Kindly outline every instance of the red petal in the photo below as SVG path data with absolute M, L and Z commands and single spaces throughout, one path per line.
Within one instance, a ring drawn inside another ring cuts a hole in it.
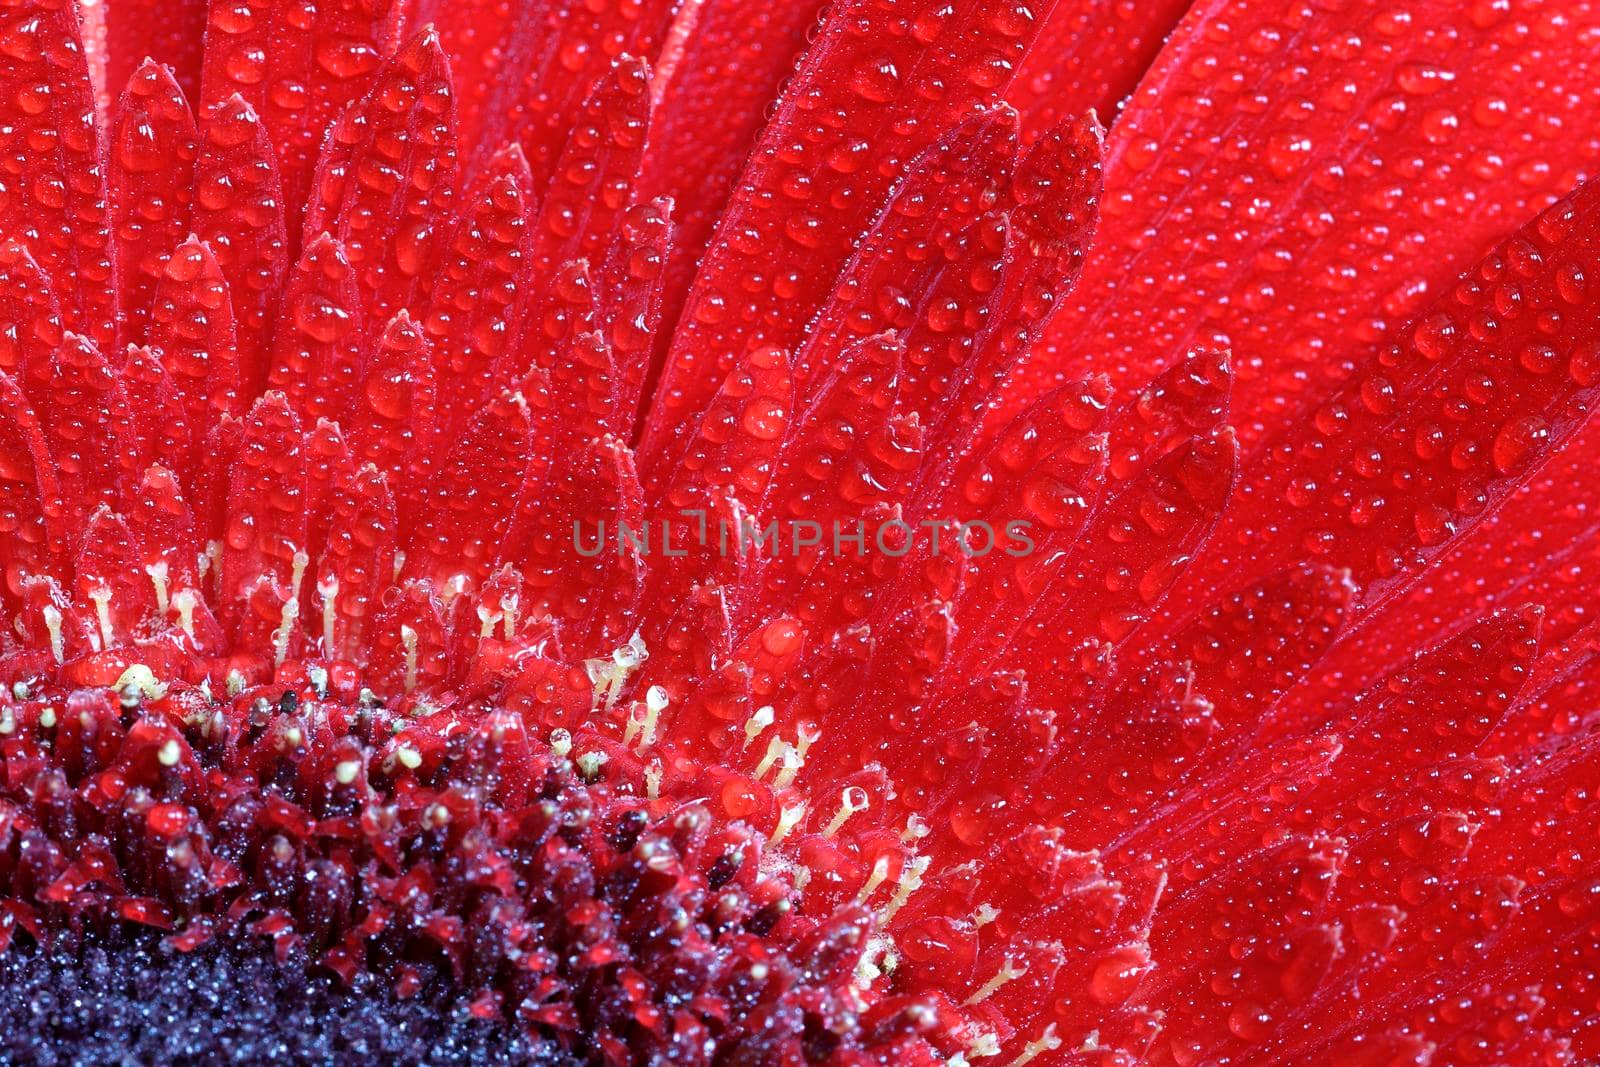
M 546 277 L 557 264 L 582 257 L 596 263 L 612 240 L 619 217 L 629 205 L 633 180 L 638 170 L 650 116 L 649 69 L 645 62 L 624 54 L 596 83 L 586 98 L 555 167 L 540 210 L 533 259 L 536 279 Z
M 244 436 L 230 472 L 223 551 L 221 603 L 237 609 L 262 582 L 291 591 L 302 564 L 295 559 L 306 548 L 304 434 L 284 395 L 270 392 L 258 400 L 244 422 Z M 255 620 L 254 624 L 270 630 L 277 619 Z
M 659 199 L 631 207 L 624 217 L 598 281 L 597 296 L 598 325 L 604 330 L 619 366 L 612 404 L 624 432 L 630 435 L 637 420 L 653 349 L 659 341 L 668 255 L 674 244 L 673 206 L 669 200 Z
M 243 403 L 232 306 L 227 283 L 209 247 L 191 235 L 166 261 L 153 308 L 152 346 L 162 350 L 162 362 L 174 382 L 192 432 L 198 440 L 222 414 L 237 414 Z
M 427 493 L 433 459 L 428 452 L 437 432 L 433 412 L 436 401 L 436 384 L 430 352 L 422 331 L 403 313 L 390 322 L 365 372 L 351 427 L 351 450 L 359 462 L 374 464 L 395 493 L 400 511 L 408 526 L 416 521 L 416 508 Z M 447 441 L 455 439 L 439 436 L 436 440 Z
M 358 470 L 351 466 L 342 470 L 325 505 L 329 533 L 316 570 L 316 594 L 320 613 L 308 622 L 308 628 L 322 637 L 326 655 L 360 661 L 367 627 L 380 610 L 380 594 L 392 581 L 396 540 L 395 506 L 384 477 L 377 468 L 368 463 Z
M 934 0 L 919 0 L 898 14 L 905 35 L 858 34 L 854 10 L 836 10 L 810 50 L 758 146 L 704 261 L 676 333 L 646 437 L 651 466 L 668 438 L 692 432 L 693 414 L 703 408 L 721 378 L 748 352 L 763 343 L 792 348 L 827 296 L 861 232 L 878 209 L 904 166 L 974 104 L 994 98 L 1034 33 L 1030 19 L 996 18 L 1016 5 L 984 1 L 957 10 Z
M 325 232 L 307 243 L 285 286 L 276 319 L 267 379 L 270 388 L 283 391 L 293 406 L 307 418 L 347 420 L 361 379 L 360 355 L 366 321 L 353 270 L 342 244 Z M 375 358 L 382 363 L 382 351 Z
M 1105 500 L 1081 532 L 1069 524 L 1060 538 L 1050 527 L 1060 503 L 1073 497 L 1056 485 L 1043 485 L 1027 500 L 1038 525 L 1026 531 L 1033 544 L 992 552 L 977 561 L 963 601 L 984 620 L 964 626 L 962 670 L 996 666 L 1027 647 L 1034 656 L 1042 643 L 1065 650 L 1091 635 L 1119 645 L 1151 617 L 1201 545 L 1206 542 L 1232 486 L 1237 452 L 1230 432 L 1223 431 L 1192 442 L 1146 467 Z M 1036 677 L 1035 684 L 1044 690 L 1053 679 Z
M 568 445 L 558 456 L 548 478 L 537 494 L 538 524 L 526 550 L 515 559 L 526 578 L 530 602 L 523 610 L 532 617 L 545 616 L 561 621 L 569 648 L 578 652 L 607 651 L 624 640 L 643 587 L 645 566 L 639 555 L 617 544 L 622 524 L 633 530 L 643 529 L 643 502 L 630 451 L 614 437 L 582 445 Z M 590 552 L 598 540 L 601 551 Z
M 283 288 L 287 251 L 283 197 L 276 165 L 266 129 L 244 98 L 236 94 L 209 107 L 201 118 L 201 149 L 195 171 L 194 233 L 211 249 L 227 282 L 238 329 L 241 382 L 246 395 L 256 395 L 267 381 L 266 348 L 271 318 Z
M 188 477 L 197 462 L 192 446 L 191 430 L 174 382 L 161 363 L 159 353 L 147 347 L 130 345 L 119 376 L 126 399 L 122 442 L 128 453 L 128 469 L 134 477 L 140 477 L 151 464 L 160 463 Z
M 8 8 L 0 14 L 0 49 L 7 55 L 0 74 L 0 154 L 7 162 L 5 177 L 0 177 L 0 231 L 24 240 L 63 296 L 68 326 L 107 344 L 112 340 L 112 275 L 105 181 L 93 91 L 84 54 L 78 4 L 69 0 L 43 0 Z
M 126 522 L 102 506 L 88 520 L 76 566 L 75 598 L 79 608 L 96 610 L 100 628 L 101 647 L 107 649 L 133 640 L 142 624 L 154 613 L 155 601 L 149 578 L 144 574 L 136 542 Z
M 501 397 L 481 409 L 441 465 L 420 506 L 406 541 L 406 572 L 438 582 L 441 586 L 458 576 L 481 581 L 492 569 L 516 508 L 533 456 L 531 428 L 525 402 L 519 397 Z
M 587 95 L 617 56 L 630 55 L 654 59 L 675 12 L 669 0 L 646 0 L 625 4 L 599 4 L 578 0 L 558 0 L 539 6 L 514 5 L 508 10 L 478 1 L 431 0 L 419 15 L 438 24 L 461 102 L 462 144 L 478 154 L 468 169 L 475 173 L 503 144 L 519 143 L 531 164 L 537 188 L 542 188 L 556 170 L 556 164 Z
M 3 548 L 4 589 L 12 606 L 23 591 L 22 579 L 42 572 L 56 547 L 50 538 L 55 522 L 46 506 L 52 508 L 60 493 L 53 466 L 38 421 L 17 384 L 8 375 L 0 374 L 0 493 L 0 544 Z
M 148 60 L 133 75 L 122 94 L 113 119 L 109 174 L 110 209 L 116 272 L 120 339 L 132 343 L 148 342 L 150 334 L 150 311 L 165 261 L 189 230 L 189 216 L 198 143 L 193 117 L 171 70 Z
M 25 245 L 13 239 L 0 244 L 0 372 L 8 375 L 25 389 L 48 373 L 51 353 L 62 339 L 62 312 L 50 279 L 38 265 Z
M 107 80 L 112 87 L 123 86 L 146 56 L 171 67 L 186 99 L 199 99 L 202 62 L 202 47 L 206 23 L 207 0 L 173 0 L 157 4 L 121 3 L 105 5 Z
M 702 0 L 693 16 L 693 25 L 660 93 L 639 179 L 640 199 L 671 198 L 677 223 L 665 294 L 667 322 L 675 322 L 698 262 L 766 117 L 768 104 L 778 97 L 781 84 L 789 77 L 823 6 L 815 0 L 752 7 L 746 0 Z
M 375 72 L 394 45 L 397 16 L 394 0 L 336 0 L 307 7 L 292 0 L 266 0 L 249 6 L 218 1 L 209 7 L 201 98 L 205 109 L 238 93 L 264 122 L 275 152 L 286 200 L 290 232 L 294 232 L 311 182 L 311 171 L 329 125 L 369 85 L 365 76 Z
M 339 117 L 323 147 L 304 221 L 304 241 L 326 230 L 345 245 L 367 315 L 382 322 L 408 305 L 417 288 L 434 268 L 440 218 L 449 211 L 456 169 L 454 112 L 447 67 L 436 33 L 423 30 L 382 67 L 362 101 Z
M 1489 245 L 1574 186 L 1593 167 L 1600 145 L 1588 134 L 1568 144 L 1562 132 L 1594 129 L 1600 98 L 1586 89 L 1600 79 L 1588 42 L 1600 28 L 1600 14 L 1586 9 L 1548 8 L 1527 11 L 1432 2 L 1402 15 L 1367 6 L 1301 6 L 1291 11 L 1259 0 L 1208 0 L 1189 14 L 1117 124 L 1107 164 L 1105 219 L 1090 267 L 1050 331 L 1056 350 L 1033 361 L 1032 378 L 1043 386 L 1052 371 L 1077 376 L 1087 367 L 1138 383 L 1198 342 L 1231 346 L 1239 379 L 1240 434 L 1248 446 L 1285 415 L 1304 411 L 1349 376 L 1361 353 L 1383 340 Z
M 793 614 L 820 639 L 827 629 L 860 619 L 876 605 L 870 590 L 895 574 L 901 562 L 881 552 L 873 545 L 881 525 L 898 516 L 897 506 L 907 497 L 922 453 L 922 429 L 914 416 L 906 416 L 899 405 L 905 346 L 891 334 L 862 339 L 844 352 L 838 365 L 783 441 L 760 513 L 779 522 L 780 544 L 759 571 L 759 583 L 741 592 L 739 610 L 749 624 L 785 614 Z
M 985 109 L 954 128 L 910 164 L 879 217 L 862 238 L 796 356 L 797 373 L 805 384 L 828 369 L 828 363 L 848 341 L 887 330 L 908 330 L 928 316 L 940 316 L 946 333 L 959 318 L 937 303 L 933 290 L 942 272 L 961 273 L 950 261 L 960 254 L 962 236 L 1007 187 L 1016 147 L 1016 116 L 1002 108 Z
M 454 432 L 492 393 L 493 375 L 523 315 L 531 283 L 528 266 L 532 178 L 520 149 L 512 148 L 492 160 L 475 197 L 463 210 L 442 260 L 438 277 L 434 280 L 424 329 L 436 348 L 437 368 L 451 379 L 451 386 L 438 397 L 437 425 L 446 433 Z
M 1493 511 L 1588 415 L 1600 377 L 1593 346 L 1594 322 L 1586 315 L 1588 278 L 1600 272 L 1600 184 L 1589 184 L 1554 206 L 1487 257 L 1314 414 L 1271 440 L 1244 480 L 1243 494 L 1219 533 L 1218 547 L 1197 579 L 1255 577 L 1282 561 L 1308 555 L 1331 565 L 1349 567 L 1371 606 L 1408 582 L 1454 538 Z
M 1109 3 L 1104 0 L 1058 0 L 1048 14 L 1005 96 L 1020 111 L 1031 134 L 1042 132 L 1064 119 L 1071 119 L 1095 109 L 1103 117 L 1112 116 L 1142 78 L 1192 0 L 1149 0 L 1139 3 Z
M 162 571 L 168 602 L 185 590 L 198 594 L 201 584 L 197 566 L 201 547 L 194 528 L 194 521 L 175 475 L 169 470 L 156 466 L 145 471 L 136 492 L 130 495 L 130 521 L 139 534 L 141 573 L 157 567 Z
M 116 503 L 123 476 L 133 476 L 122 441 L 124 421 L 118 414 L 127 410 L 128 400 L 120 380 L 91 340 L 68 332 L 54 354 L 48 394 L 51 402 L 42 406 L 42 422 L 59 481 L 67 529 L 73 531 L 73 541 L 97 505 Z

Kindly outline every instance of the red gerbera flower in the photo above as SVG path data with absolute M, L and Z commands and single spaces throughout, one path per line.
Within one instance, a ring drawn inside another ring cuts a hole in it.
M 1584 1064 L 1600 1057 L 1600 870 L 1594 836 L 1597 536 L 1587 415 L 1600 379 L 1600 185 L 1582 184 L 1600 151 L 1600 10 L 1584 0 L 1355 3 L 807 0 L 752 10 L 745 0 L 211 0 L 6 0 L 0 15 L 0 921 L 7 1053 L 21 1061 L 185 1058 L 714 1064 Z

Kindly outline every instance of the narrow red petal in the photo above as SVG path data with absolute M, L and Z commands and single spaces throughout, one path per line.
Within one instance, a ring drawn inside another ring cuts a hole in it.
M 314 585 L 308 580 L 301 593 L 306 631 L 319 638 L 331 657 L 355 661 L 362 659 L 363 637 L 379 611 L 381 593 L 392 581 L 398 532 L 394 500 L 383 474 L 370 463 L 358 466 L 330 425 L 322 422 L 310 437 L 308 448 L 321 453 L 326 470 L 322 483 L 310 486 L 317 499 L 308 538 L 315 561 L 312 572 Z
M 128 399 L 120 380 L 92 340 L 68 332 L 53 356 L 49 389 L 50 403 L 41 407 L 41 420 L 62 492 L 63 517 L 69 530 L 81 531 L 90 514 L 101 504 L 115 504 L 124 478 L 132 475 L 123 444 L 123 422 L 118 413 L 127 409 Z
M 915 3 L 901 14 L 895 34 L 856 34 L 857 5 L 847 5 L 830 15 L 757 146 L 702 265 L 674 340 L 645 438 L 651 464 L 668 439 L 692 431 L 693 414 L 702 409 L 720 380 L 745 353 L 764 343 L 792 349 L 830 291 L 854 244 L 908 163 L 973 106 L 994 98 L 1027 48 L 1035 28 L 1030 17 L 1011 21 L 996 15 L 1016 5 L 983 2 L 958 10 L 932 1 Z
M 307 242 L 284 287 L 274 327 L 267 379 L 269 387 L 283 392 L 295 409 L 309 418 L 346 419 L 361 382 L 361 352 L 367 323 L 352 266 L 344 246 L 326 232 Z
M 398 7 L 390 0 L 336 0 L 307 7 L 292 0 L 266 0 L 246 5 L 227 0 L 209 0 L 201 99 L 204 110 L 238 93 L 264 122 L 277 157 L 291 233 L 297 232 L 296 226 L 311 183 L 311 172 L 329 125 L 366 90 L 368 79 L 394 47 Z
M 281 186 L 267 130 L 243 97 L 235 94 L 208 107 L 200 122 L 200 153 L 196 165 L 193 231 L 211 250 L 227 282 L 238 334 L 241 384 L 247 396 L 264 389 L 267 376 L 267 338 L 284 283 L 288 243 Z
M 961 315 L 940 301 L 933 290 L 942 272 L 960 275 L 959 265 L 950 264 L 960 253 L 962 237 L 1006 189 L 1017 147 L 1015 115 L 1002 108 L 989 108 L 950 130 L 942 139 L 911 162 L 878 218 L 862 237 L 796 356 L 797 374 L 805 384 L 828 369 L 826 363 L 847 341 L 887 330 L 907 330 L 932 317 L 944 333 L 954 328 Z
M 675 323 L 700 258 L 767 117 L 767 108 L 791 73 L 824 6 L 816 0 L 753 7 L 744 0 L 702 0 L 692 15 L 693 23 L 657 102 L 651 136 L 640 171 L 640 199 L 669 198 L 675 205 L 676 230 L 665 286 L 665 321 Z
M 29 382 L 48 372 L 50 354 L 61 341 L 63 322 L 61 307 L 51 281 L 23 243 L 7 239 L 0 247 L 0 319 L 0 370 L 26 389 Z
M 577 115 L 573 127 L 556 162 L 541 205 L 535 237 L 534 258 L 535 277 L 546 276 L 555 266 L 581 257 L 598 264 L 603 251 L 610 245 L 619 219 L 631 201 L 633 180 L 638 171 L 650 120 L 649 67 L 643 60 L 624 55 L 594 84 Z
M 150 338 L 150 311 L 166 260 L 190 230 L 190 211 L 198 144 L 194 121 L 186 100 L 170 69 L 148 61 L 137 69 L 123 90 L 112 120 L 109 178 L 110 218 L 115 241 L 114 260 L 117 282 L 118 337 L 126 343 L 146 343 Z
M 234 622 L 262 635 L 280 626 L 279 612 L 289 603 L 307 565 L 302 555 L 307 544 L 305 503 L 304 434 L 284 395 L 269 392 L 254 405 L 244 422 L 242 441 L 230 469 L 226 521 L 222 549 L 222 603 L 245 607 L 243 614 L 256 616 Z M 273 648 L 270 641 L 247 648 L 263 651 Z M 267 613 L 256 611 L 265 605 Z
M 481 180 L 479 190 L 464 207 L 441 259 L 441 270 L 433 281 L 424 326 L 435 348 L 438 370 L 450 378 L 452 385 L 438 397 L 437 424 L 447 433 L 463 426 L 466 418 L 492 394 L 493 373 L 519 328 L 532 285 L 528 260 L 531 236 L 531 173 L 520 149 L 514 148 L 496 156 Z
M 199 441 L 221 414 L 238 414 L 246 402 L 241 386 L 236 334 L 229 287 L 210 248 L 192 235 L 165 260 L 152 311 L 151 344 L 162 352 L 162 361 L 177 388 L 193 438 Z
M 23 593 L 23 579 L 45 570 L 45 564 L 55 550 L 49 535 L 55 531 L 53 514 L 60 492 L 53 464 L 35 414 L 17 383 L 8 375 L 0 374 L 0 455 L 5 461 L 0 470 L 0 529 L 5 532 L 3 543 L 4 591 L 10 608 Z
M 617 358 L 618 373 L 612 406 L 629 437 L 639 414 L 650 370 L 652 353 L 661 337 L 668 261 L 681 229 L 675 225 L 672 201 L 658 199 L 633 205 L 624 216 L 597 281 L 596 301 L 599 324 Z
M 69 0 L 31 0 L 0 12 L 0 37 L 7 60 L 0 69 L 0 150 L 9 165 L 0 181 L 0 231 L 25 241 L 39 264 L 58 287 L 67 326 L 106 344 L 112 343 L 113 297 L 109 227 L 101 137 L 83 44 L 78 4 Z
M 572 129 L 580 123 L 585 97 L 617 58 L 629 54 L 652 63 L 659 54 L 675 12 L 668 0 L 645 0 L 624 4 L 597 4 L 580 0 L 559 0 L 537 5 L 513 5 L 505 12 L 479 0 L 458 3 L 434 0 L 420 13 L 438 26 L 461 101 L 462 144 L 469 147 L 469 173 L 476 173 L 504 144 L 519 143 L 529 160 L 537 189 L 551 179 Z
M 643 500 L 630 453 L 618 439 L 608 438 L 583 445 L 574 444 L 563 450 L 537 496 L 538 528 L 517 564 L 526 576 L 530 602 L 520 610 L 559 621 L 574 649 L 609 649 L 625 641 L 644 585 L 646 561 L 629 549 L 616 550 L 615 541 L 623 525 L 633 530 L 643 529 Z
M 359 462 L 375 465 L 395 494 L 397 507 L 408 526 L 418 521 L 416 510 L 428 493 L 434 443 L 457 440 L 442 436 L 433 414 L 439 392 L 430 350 L 422 330 L 404 314 L 390 321 L 367 368 L 353 410 L 360 415 L 351 421 L 351 449 Z
M 304 223 L 304 241 L 326 230 L 344 243 L 367 314 L 383 322 L 407 305 L 434 267 L 440 239 L 439 218 L 448 216 L 454 189 L 456 162 L 454 112 L 447 65 L 435 32 L 422 31 L 381 67 L 365 97 L 336 121 L 319 157 Z
M 119 87 L 125 84 L 143 60 L 148 58 L 171 67 L 185 97 L 191 101 L 200 99 L 203 44 L 208 0 L 173 0 L 161 4 L 113 3 L 105 5 L 107 80 L 110 86 Z
M 1143 381 L 1197 342 L 1229 346 L 1239 374 L 1240 437 L 1250 446 L 1286 416 L 1304 412 L 1348 379 L 1364 352 L 1384 341 L 1488 247 L 1592 173 L 1600 142 L 1583 132 L 1595 127 L 1599 70 L 1591 56 L 1600 16 L 1585 7 L 1518 8 L 1433 2 L 1402 12 L 1363 6 L 1303 6 L 1290 11 L 1259 0 L 1208 0 L 1192 10 L 1117 124 L 1108 160 L 1105 220 L 1089 269 L 1051 329 L 1052 347 L 1032 363 L 1033 381 L 1095 369 L 1112 373 L 1119 383 Z
M 1591 183 L 1555 205 L 1495 250 L 1425 311 L 1399 338 L 1353 372 L 1351 381 L 1323 403 L 1313 415 L 1271 437 L 1243 481 L 1242 493 L 1200 578 L 1257 576 L 1288 558 L 1306 557 L 1351 570 L 1371 606 L 1406 584 L 1454 540 L 1489 514 L 1582 424 L 1592 405 L 1600 368 L 1593 355 L 1594 322 L 1586 313 L 1589 279 L 1600 269 L 1600 187 Z
M 1052 6 L 1006 94 L 1006 100 L 1018 108 L 1031 135 L 1036 135 L 1064 119 L 1071 119 L 1093 110 L 1109 122 L 1124 99 L 1132 93 L 1192 0 L 1150 0 L 1140 3 L 1123 3 L 1112 0 L 1061 0 Z
M 460 575 L 472 583 L 489 575 L 512 519 L 534 453 L 527 403 L 517 396 L 496 398 L 480 410 L 458 440 L 450 448 L 424 498 L 405 544 L 407 573 L 444 584 Z
M 146 468 L 157 462 L 188 478 L 197 461 L 193 451 L 189 421 L 172 377 L 162 364 L 160 352 L 145 346 L 129 346 L 119 371 L 126 402 L 122 430 L 123 442 L 128 454 L 129 469 L 135 479 L 142 477 Z

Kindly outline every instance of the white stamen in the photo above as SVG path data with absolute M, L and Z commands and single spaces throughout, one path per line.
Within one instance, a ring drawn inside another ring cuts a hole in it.
M 549 743 L 552 750 L 558 757 L 564 758 L 570 753 L 573 742 L 572 736 L 569 731 L 563 728 L 557 728 L 550 733 Z
M 820 736 L 820 730 L 813 725 L 802 722 L 797 729 L 796 743 L 783 753 L 780 769 L 773 783 L 774 790 L 781 790 L 789 788 L 804 765 L 809 748 Z
M 597 751 L 593 751 L 581 754 L 575 762 L 582 776 L 586 779 L 592 779 L 597 776 L 601 768 L 609 759 L 604 753 Z
M 1024 1067 L 1046 1051 L 1053 1051 L 1061 1046 L 1063 1042 L 1056 1034 L 1057 1025 L 1052 1022 L 1041 1034 L 1039 1038 L 1029 1043 L 1021 1053 L 1006 1066 L 1009 1067 Z
M 53 706 L 47 706 L 40 712 L 39 725 L 43 728 L 48 729 L 52 729 L 58 724 L 58 718 L 56 710 Z
M 855 981 L 858 988 L 867 989 L 879 978 L 895 969 L 897 962 L 892 943 L 887 937 L 877 936 L 870 939 L 858 963 L 855 975 Z
M 748 748 L 757 736 L 775 721 L 775 709 L 770 705 L 765 705 L 755 711 L 747 720 L 744 726 L 745 740 L 742 748 Z
M 273 633 L 273 641 L 275 657 L 275 665 L 281 667 L 287 658 L 290 641 L 293 635 L 299 611 L 299 602 L 296 596 L 292 595 L 282 604 L 280 627 Z
M 334 654 L 334 637 L 337 614 L 336 609 L 339 584 L 337 576 L 329 575 L 318 581 L 317 589 L 321 602 L 321 615 L 323 639 L 323 652 L 330 656 Z
M 158 613 L 164 616 L 168 613 L 170 605 L 167 581 L 168 573 L 168 564 L 164 561 L 159 561 L 145 566 L 145 571 L 152 581 L 157 601 Z
M 1004 961 L 999 971 L 964 1002 L 962 1006 L 974 1006 L 986 1000 L 1006 984 L 1027 973 L 1027 968 L 1017 968 L 1009 955 Z
M 803 818 L 807 807 L 803 801 L 791 806 L 786 806 L 781 809 L 778 822 L 768 840 L 769 846 L 774 847 L 781 843 Z
M 789 747 L 779 736 L 774 736 L 769 742 L 766 753 L 753 772 L 753 779 L 758 782 L 762 780 L 783 751 Z
M 502 613 L 492 612 L 486 604 L 479 604 L 475 610 L 480 622 L 479 640 L 486 640 L 492 636 L 496 625 L 502 617 Z
M 980 929 L 995 921 L 1001 913 L 1000 910 L 985 902 L 972 914 L 972 920 L 976 928 Z
M 226 677 L 226 691 L 230 697 L 237 697 L 243 692 L 247 684 L 244 675 L 238 669 L 231 669 Z
M 659 686 L 651 686 L 647 691 L 643 705 L 635 702 L 630 710 L 629 719 L 625 729 L 624 746 L 631 744 L 635 736 L 640 737 L 636 751 L 641 755 L 654 744 L 660 712 L 668 706 L 669 698 L 665 689 Z
M 610 711 L 615 705 L 628 678 L 648 657 L 648 651 L 640 634 L 635 632 L 628 643 L 614 650 L 609 658 L 598 658 L 585 661 L 585 668 L 591 682 L 594 686 L 593 705 L 598 706 L 601 695 L 605 695 L 605 708 Z
M 890 863 L 888 855 L 880 855 L 875 862 L 867 879 L 857 895 L 857 904 L 864 904 L 888 877 Z
M 161 700 L 166 694 L 169 687 L 159 682 L 150 667 L 140 663 L 135 663 L 128 666 L 113 685 L 113 689 L 120 694 L 132 687 L 142 698 L 150 700 Z
M 415 630 L 405 624 L 400 627 L 400 634 L 406 657 L 406 667 L 404 687 L 406 692 L 411 692 L 416 688 L 418 669 L 418 656 L 417 652 L 418 636 Z
M 0 735 L 9 736 L 15 732 L 17 724 L 12 709 L 8 706 L 0 709 Z
M 773 783 L 773 790 L 779 791 L 789 788 L 804 765 L 807 743 L 803 735 L 797 745 L 786 746 L 780 759 L 780 767 Z
M 408 770 L 415 770 L 422 765 L 422 756 L 416 749 L 403 746 L 396 750 L 395 754 L 399 763 Z
M 651 800 L 658 799 L 660 787 L 664 772 L 660 761 L 653 761 L 644 768 L 644 775 L 647 798 Z
M 868 808 L 870 804 L 870 798 L 866 791 L 858 786 L 849 786 L 842 791 L 840 807 L 823 832 L 823 838 L 832 838 L 843 826 L 851 816 Z
M 205 553 L 200 562 L 200 576 L 204 579 L 208 568 L 217 582 L 221 582 L 224 545 L 219 539 L 207 542 Z
M 996 1034 L 991 1030 L 985 1030 L 969 1044 L 967 1051 L 973 1058 L 986 1058 L 999 1055 L 1001 1050 Z
M 167 740 L 157 752 L 158 762 L 165 767 L 175 767 L 181 759 L 181 748 L 176 740 Z
M 179 613 L 179 627 L 192 642 L 195 638 L 194 613 L 197 601 L 196 595 L 193 591 L 186 589 L 180 591 L 173 596 L 173 605 Z
M 112 593 L 109 587 L 102 585 L 88 591 L 88 596 L 95 606 L 95 612 L 103 648 L 110 648 L 116 643 L 109 609 Z
M 893 897 L 879 913 L 878 920 L 880 928 L 887 924 L 921 886 L 925 875 L 931 864 L 931 858 L 926 856 L 913 856 L 904 863 L 896 884 L 896 891 Z
M 309 565 L 309 556 L 304 550 L 297 550 L 292 557 L 291 586 L 291 597 L 298 600 L 303 584 L 304 576 Z
M 42 609 L 43 619 L 49 633 L 52 653 L 57 664 L 64 664 L 64 640 L 62 630 L 62 616 L 60 610 L 53 605 L 45 605 Z
M 516 629 L 520 599 L 515 591 L 504 594 L 499 602 L 502 612 L 503 636 L 506 640 L 510 640 L 514 637 Z
M 339 785 L 349 785 L 353 783 L 360 772 L 361 764 L 359 760 L 345 760 L 336 764 L 335 771 L 335 779 Z

